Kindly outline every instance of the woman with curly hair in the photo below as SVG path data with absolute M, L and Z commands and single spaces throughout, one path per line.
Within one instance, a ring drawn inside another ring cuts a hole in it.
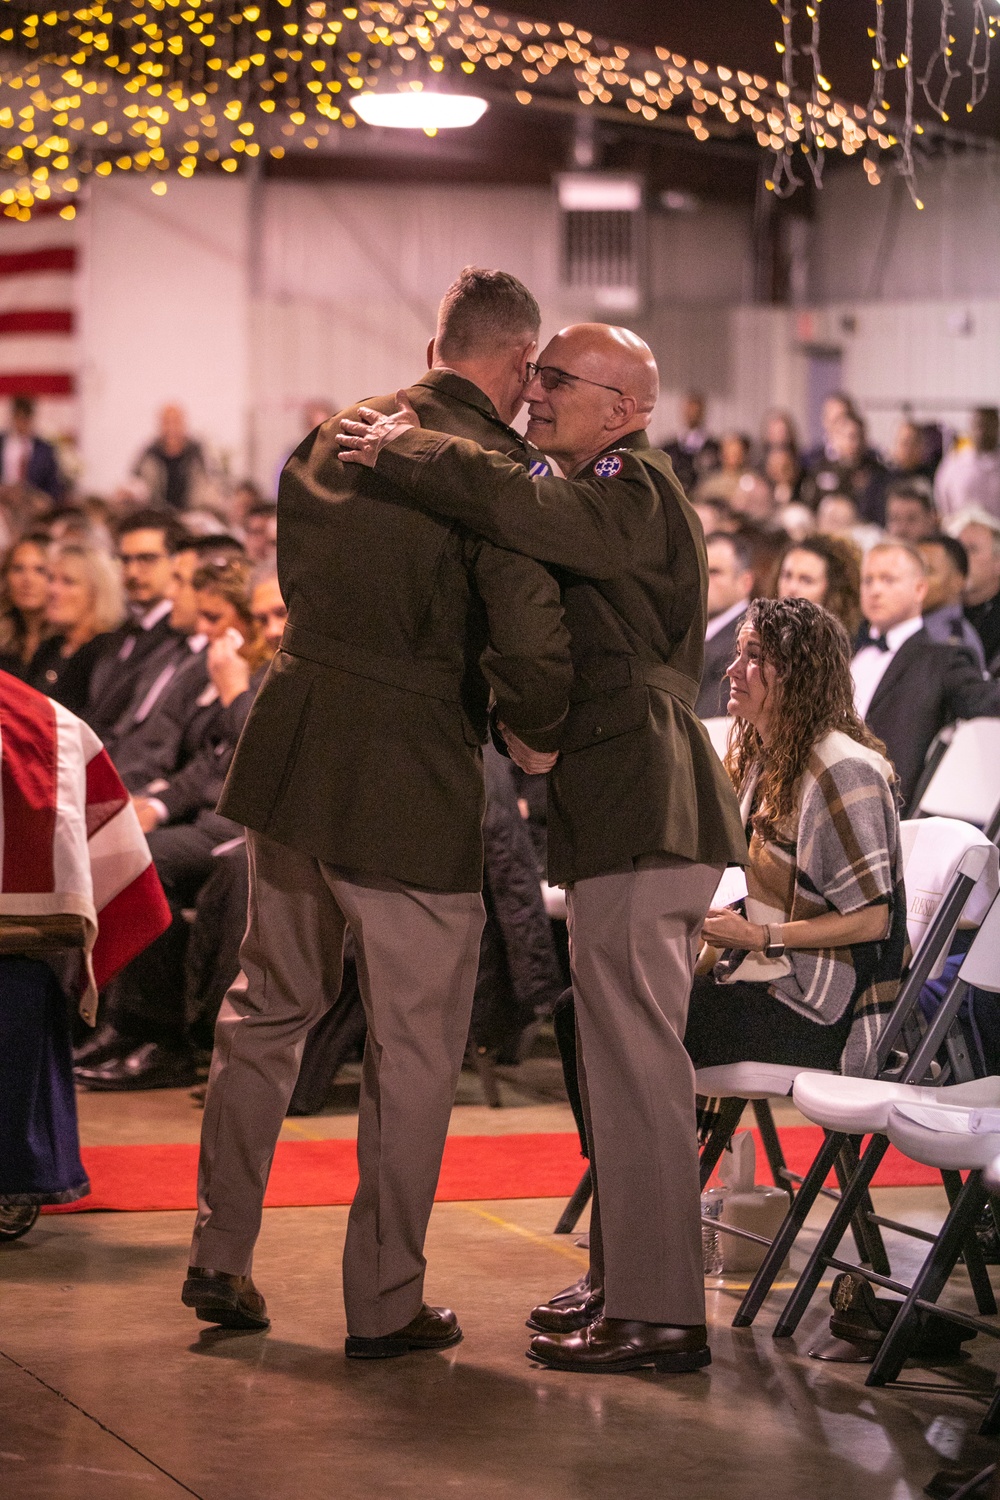
M 747 1060 L 862 1073 L 898 991 L 906 943 L 906 918 L 894 773 L 881 745 L 854 711 L 847 632 L 828 611 L 804 599 L 756 600 L 750 605 L 729 672 L 731 729 L 726 765 L 738 793 L 749 842 L 745 915 L 731 908 L 712 908 L 702 930 L 705 943 L 721 951 L 710 974 L 700 974 L 693 986 L 685 1044 L 697 1067 Z
M 861 624 L 860 591 L 860 554 L 848 540 L 823 534 L 814 534 L 793 544 L 785 553 L 779 569 L 776 594 L 779 599 L 804 598 L 822 606 L 840 620 L 852 642 Z

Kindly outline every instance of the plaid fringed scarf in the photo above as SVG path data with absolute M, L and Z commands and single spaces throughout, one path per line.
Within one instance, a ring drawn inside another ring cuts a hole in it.
M 762 954 L 728 950 L 715 968 L 718 982 L 751 981 L 767 983 L 772 995 L 800 1014 L 825 1025 L 835 1024 L 851 1006 L 854 1018 L 841 1061 L 842 1073 L 859 1076 L 866 1072 L 886 1018 L 897 996 L 906 950 L 906 906 L 903 885 L 899 827 L 890 766 L 882 756 L 835 731 L 815 744 L 799 788 L 797 817 L 773 842 L 751 837 L 747 872 L 746 914 L 749 921 L 774 925 L 812 918 L 834 910 L 845 915 L 877 902 L 889 905 L 890 929 L 882 941 L 826 950 L 788 950 L 781 960 L 769 960 Z M 750 817 L 754 783 L 745 787 L 741 801 L 745 821 Z

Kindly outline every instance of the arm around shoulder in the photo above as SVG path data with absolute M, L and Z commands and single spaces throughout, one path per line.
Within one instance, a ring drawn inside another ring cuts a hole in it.
M 497 717 L 533 750 L 556 750 L 567 711 L 573 672 L 558 585 L 545 568 L 522 555 L 481 542 L 476 546 L 475 579 L 487 613 L 490 640 L 479 663 L 495 696 Z

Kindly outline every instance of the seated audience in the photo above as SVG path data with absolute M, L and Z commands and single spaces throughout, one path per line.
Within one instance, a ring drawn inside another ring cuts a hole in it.
M 685 1043 L 696 1068 L 741 1061 L 760 1061 L 861 1073 L 870 1057 L 882 1022 L 898 991 L 906 941 L 906 907 L 893 772 L 878 741 L 853 710 L 849 641 L 841 625 L 826 611 L 806 600 L 757 600 L 750 606 L 730 671 L 732 727 L 727 767 L 739 793 L 750 840 L 745 915 L 731 908 L 710 909 L 704 925 L 704 942 L 721 952 L 709 973 L 699 973 L 692 988 Z
M 200 889 L 213 870 L 213 851 L 241 835 L 243 829 L 214 812 L 235 747 L 263 675 L 263 668 L 280 639 L 272 579 L 261 580 L 250 599 L 246 569 L 230 562 L 221 568 L 203 567 L 194 574 L 199 630 L 209 638 L 207 661 L 211 682 L 222 708 L 198 753 L 173 777 L 132 799 L 173 914 L 172 926 L 121 974 L 103 998 L 102 1029 L 76 1053 L 78 1083 L 89 1090 L 110 1092 L 191 1085 L 197 1076 L 188 1031 L 184 965 L 189 928 L 182 912 L 195 905 Z M 266 637 L 256 622 L 258 613 L 269 619 Z
M 754 525 L 744 525 L 737 533 L 747 548 L 754 577 L 752 597 L 773 597 L 781 561 L 788 544 L 788 537 L 781 532 Z
M 932 537 L 918 544 L 927 572 L 928 589 L 923 608 L 924 625 L 932 641 L 966 646 L 982 670 L 986 666 L 983 644 L 979 634 L 965 617 L 963 606 L 963 596 L 969 573 L 968 554 L 960 541 L 947 535 Z
M 84 717 L 103 740 L 131 703 L 140 676 L 152 668 L 157 659 L 162 666 L 176 648 L 177 637 L 169 622 L 173 602 L 169 595 L 173 574 L 173 556 L 185 535 L 174 515 L 158 510 L 139 510 L 126 517 L 117 528 L 117 554 L 121 567 L 129 617 L 108 641 L 94 672 Z
M 969 442 L 956 444 L 943 458 L 935 476 L 935 499 L 939 513 L 946 519 L 971 506 L 978 506 L 1000 521 L 1000 415 L 996 407 L 982 407 L 973 412 Z
M 740 528 L 740 520 L 728 505 L 720 500 L 704 501 L 695 500 L 691 503 L 701 523 L 706 537 L 716 532 L 734 532 Z
M 836 463 L 838 456 L 838 451 L 834 441 L 834 434 L 838 425 L 843 418 L 857 415 L 852 398 L 843 392 L 832 392 L 823 398 L 820 413 L 820 422 L 822 434 L 822 441 L 804 455 L 803 462 L 805 468 L 809 473 L 818 470 L 822 465 Z
M 794 542 L 800 542 L 815 534 L 817 530 L 815 513 L 802 502 L 796 501 L 778 508 L 774 518 L 775 526 Z
M 852 664 L 857 712 L 884 744 L 898 776 L 903 815 L 907 815 L 928 749 L 937 733 L 955 719 L 1000 715 L 1000 684 L 985 678 L 966 648 L 933 642 L 923 624 L 922 614 L 928 583 L 924 562 L 918 550 L 904 542 L 883 542 L 869 551 L 862 566 L 861 605 L 868 628 L 867 639 L 854 656 Z
M 885 532 L 888 537 L 916 544 L 936 535 L 939 530 L 939 521 L 929 486 L 921 488 L 911 481 L 905 484 L 894 483 L 890 485 L 886 500 Z
M 883 526 L 885 518 L 885 502 L 888 474 L 875 451 L 867 445 L 865 424 L 857 414 L 841 416 L 832 428 L 828 445 L 832 452 L 832 458 L 826 454 L 812 472 L 813 489 L 810 502 L 817 505 L 824 495 L 835 492 L 848 494 L 854 499 L 862 520 Z
M 682 430 L 676 438 L 664 445 L 664 450 L 670 458 L 675 472 L 686 494 L 691 495 L 700 480 L 719 466 L 720 457 L 718 441 L 709 436 L 705 426 L 705 398 L 698 392 L 689 392 L 682 402 Z
M 820 533 L 840 538 L 850 543 L 862 554 L 885 537 L 882 529 L 874 524 L 861 522 L 856 503 L 852 498 L 834 491 L 820 501 L 816 511 L 817 529 Z
M 803 598 L 824 607 L 840 621 L 852 642 L 860 624 L 860 568 L 857 551 L 851 543 L 832 536 L 814 535 L 789 548 L 782 559 L 776 590 L 778 599 Z
M 207 636 L 201 632 L 195 578 L 201 568 L 211 567 L 224 571 L 233 559 L 231 538 L 188 539 L 173 557 L 170 624 L 176 636 L 170 656 L 156 655 L 137 682 L 131 703 L 105 737 L 106 746 L 125 785 L 133 793 L 146 789 L 151 783 L 174 775 L 199 752 L 220 713 L 220 699 L 209 677 L 206 661 Z
M 26 534 L 9 549 L 0 565 L 0 668 L 24 679 L 33 656 L 50 630 L 46 616 L 48 597 L 48 538 L 43 532 Z
M 907 418 L 901 422 L 895 435 L 889 457 L 889 471 L 892 484 L 918 481 L 928 484 L 932 483 L 936 466 L 924 428 Z
M 37 649 L 24 675 L 29 683 L 79 716 L 88 701 L 93 676 L 125 612 L 119 573 L 113 560 L 102 550 L 70 542 L 54 544 L 48 556 L 49 575 L 46 620 L 50 634 Z
M 719 466 L 699 480 L 694 495 L 699 500 L 721 500 L 730 505 L 734 503 L 734 496 L 743 475 L 750 471 L 750 439 L 739 432 L 727 432 L 722 438 L 719 450 Z
M 804 473 L 794 448 L 787 446 L 770 446 L 765 453 L 763 467 L 764 476 L 771 485 L 776 506 L 781 508 L 802 500 Z
M 707 606 L 708 621 L 705 638 L 705 659 L 700 691 L 694 710 L 703 719 L 724 714 L 728 693 L 722 699 L 721 691 L 728 667 L 734 655 L 736 639 L 750 599 L 754 581 L 749 548 L 741 536 L 715 532 L 706 538 L 708 577 Z
M 786 411 L 773 407 L 766 413 L 761 427 L 760 450 L 761 461 L 766 464 L 767 453 L 773 449 L 783 449 L 789 451 L 798 459 L 799 451 L 798 431 L 793 417 Z
M 744 523 L 760 528 L 775 530 L 776 503 L 770 484 L 760 475 L 747 469 L 739 478 L 730 503 L 732 509 Z
M 964 594 L 966 618 L 978 633 L 982 641 L 988 668 L 995 676 L 1000 668 L 1000 521 L 986 511 L 974 507 L 955 515 L 948 524 L 948 534 L 957 538 L 965 548 L 969 569 Z
M 246 551 L 252 563 L 257 566 L 273 563 L 276 553 L 277 525 L 277 508 L 274 503 L 261 502 L 252 506 L 246 513 L 243 523 Z

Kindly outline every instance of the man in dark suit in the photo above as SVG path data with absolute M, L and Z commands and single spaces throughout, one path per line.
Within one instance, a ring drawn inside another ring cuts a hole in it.
M 752 556 L 746 543 L 740 536 L 724 532 L 714 532 L 706 538 L 708 581 L 704 667 L 695 712 L 703 719 L 726 714 L 726 700 L 722 696 L 727 669 L 736 654 L 736 640 L 753 588 Z
M 101 738 L 110 733 L 131 704 L 140 678 L 165 666 L 178 647 L 179 636 L 170 623 L 172 603 L 173 558 L 186 538 L 182 526 L 173 516 L 158 510 L 135 511 L 118 526 L 117 545 L 130 616 L 126 623 L 109 635 L 105 650 L 93 670 L 84 718 Z
M 32 397 L 23 394 L 14 396 L 11 403 L 11 430 L 0 435 L 0 482 L 4 486 L 24 485 L 49 495 L 54 501 L 59 499 L 64 487 L 54 446 L 37 436 L 33 430 L 35 404 Z
M 334 420 L 309 435 L 285 466 L 279 492 L 278 572 L 289 616 L 282 644 L 254 704 L 232 766 L 219 811 L 246 826 L 250 873 L 249 923 L 241 954 L 247 987 L 231 989 L 220 1011 L 202 1134 L 198 1215 L 182 1300 L 205 1320 L 243 1327 L 267 1326 L 266 1310 L 249 1276 L 269 1167 L 309 1030 L 338 995 L 345 932 L 352 930 L 368 1029 L 358 1133 L 359 1186 L 350 1212 L 344 1257 L 348 1357 L 379 1358 L 451 1346 L 462 1336 L 454 1313 L 423 1304 L 423 1243 L 469 1026 L 484 918 L 482 895 L 483 742 L 491 687 L 503 718 L 536 749 L 551 744 L 566 714 L 571 669 L 558 587 L 540 566 L 417 511 L 386 502 L 380 477 L 339 463 Z M 428 424 L 473 438 L 527 466 L 532 456 L 509 425 L 520 408 L 527 362 L 535 352 L 540 315 L 530 292 L 505 273 L 467 268 L 445 295 L 429 353 L 432 369 L 406 394 Z
M 927 576 L 921 553 L 908 543 L 895 541 L 878 544 L 867 553 L 862 570 L 861 603 L 869 634 L 852 661 L 856 707 L 872 731 L 882 739 L 899 777 L 902 815 L 906 817 L 929 746 L 940 729 L 957 719 L 1000 715 L 1000 684 L 986 678 L 965 647 L 933 642 L 923 625 L 922 610 L 927 592 Z
M 701 528 L 664 454 L 650 447 L 645 431 L 657 397 L 658 373 L 649 347 L 627 330 L 585 323 L 562 331 L 542 352 L 527 389 L 530 436 L 571 479 L 531 478 L 495 453 L 388 416 L 369 451 L 364 424 L 347 424 L 345 439 L 410 501 L 460 519 L 491 540 L 547 562 L 561 583 L 575 669 L 569 711 L 550 785 L 548 824 L 549 880 L 566 886 L 582 1097 L 595 1190 L 591 1216 L 589 1293 L 534 1309 L 531 1357 L 561 1370 L 617 1372 L 651 1366 L 662 1372 L 694 1370 L 711 1362 L 705 1325 L 693 1069 L 682 1045 L 694 965 L 704 918 L 724 866 L 747 858 L 735 794 L 694 710 L 702 668 L 707 578 Z M 524 770 L 543 770 L 553 758 L 528 755 L 508 725 L 503 735 Z

